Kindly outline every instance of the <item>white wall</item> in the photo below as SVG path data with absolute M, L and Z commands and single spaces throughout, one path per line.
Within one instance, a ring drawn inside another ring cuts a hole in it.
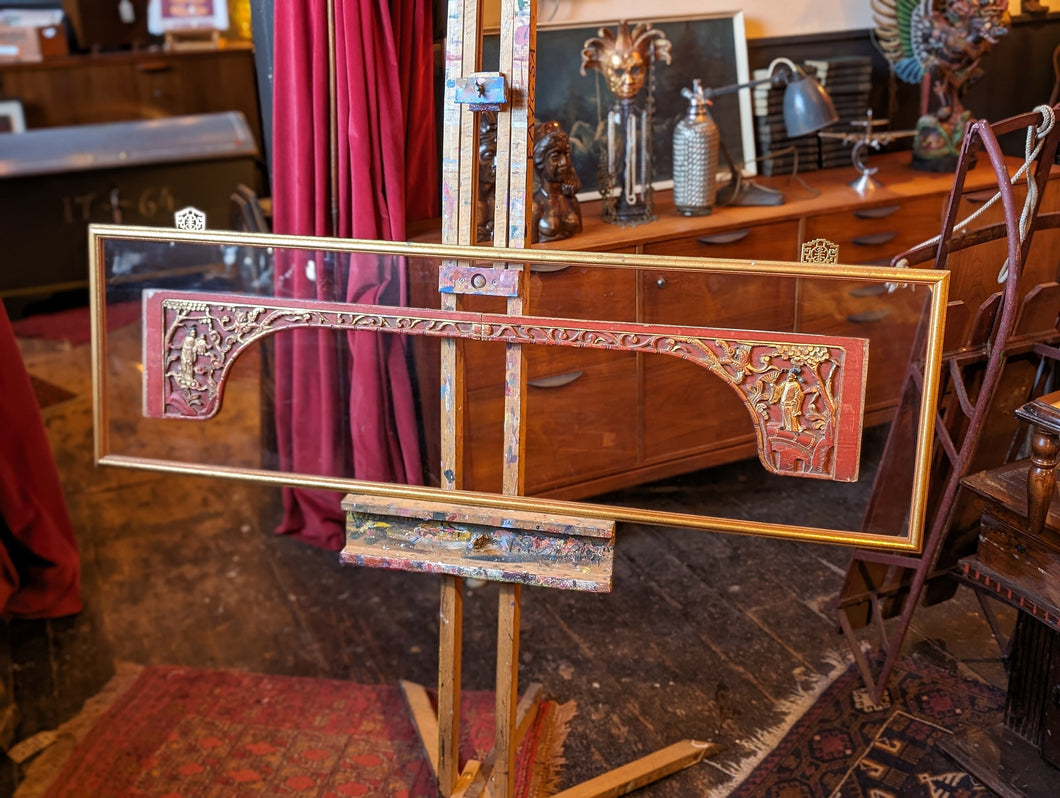
M 746 2 L 743 6 L 747 38 L 812 34 L 873 27 L 870 0 L 768 0 L 756 2 Z M 663 0 L 653 3 L 642 0 L 538 0 L 538 25 L 542 27 L 549 24 L 612 24 L 623 18 L 661 20 L 667 17 L 687 17 L 740 10 L 740 4 L 731 0 Z M 499 23 L 500 0 L 485 0 L 484 23 L 487 28 L 496 28 Z

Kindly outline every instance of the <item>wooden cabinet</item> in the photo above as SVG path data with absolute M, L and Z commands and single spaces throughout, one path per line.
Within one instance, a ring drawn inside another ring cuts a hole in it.
M 526 492 L 560 498 L 580 498 L 753 455 L 757 446 L 748 410 L 731 388 L 703 369 L 673 357 L 545 347 L 526 348 L 530 386 L 527 393 Z M 532 275 L 529 308 L 532 315 L 747 329 L 765 329 L 869 338 L 870 367 L 867 388 L 866 424 L 887 422 L 898 398 L 902 373 L 928 292 L 853 281 L 767 277 L 755 278 L 677 270 L 662 272 L 573 268 Z M 884 187 L 864 199 L 846 184 L 856 176 L 851 168 L 828 170 L 805 176 L 816 196 L 782 178 L 763 181 L 789 194 L 781 206 L 718 208 L 710 216 L 689 218 L 674 213 L 667 191 L 657 194 L 657 221 L 636 227 L 607 226 L 599 218 L 599 203 L 583 203 L 583 234 L 539 247 L 725 259 L 798 261 L 802 243 L 821 237 L 838 244 L 841 264 L 879 264 L 938 233 L 953 176 L 912 171 L 908 152 L 874 157 Z M 503 413 L 503 348 L 472 344 L 466 347 L 467 417 L 471 420 L 464 445 L 468 489 L 499 491 Z M 989 187 L 993 176 L 984 168 L 971 172 L 967 188 Z
M 194 52 L 130 52 L 62 57 L 33 63 L 0 64 L 0 95 L 22 101 L 28 128 L 92 124 L 180 115 L 228 111 L 243 112 L 260 149 L 262 145 L 260 116 L 253 51 L 249 46 L 233 45 L 224 49 Z

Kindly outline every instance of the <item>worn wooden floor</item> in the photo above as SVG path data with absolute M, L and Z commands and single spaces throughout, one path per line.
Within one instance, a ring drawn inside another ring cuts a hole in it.
M 433 576 L 340 567 L 336 554 L 273 535 L 278 505 L 273 489 L 92 466 L 88 348 L 25 341 L 24 356 L 32 373 L 75 394 L 74 398 L 43 410 L 83 553 L 85 610 L 77 617 L 45 622 L 12 621 L 0 638 L 20 716 L 19 740 L 70 718 L 111 677 L 116 662 L 179 664 L 388 683 L 405 678 L 432 686 L 436 682 L 438 579 Z M 721 742 L 726 752 L 642 791 L 649 796 L 702 796 L 755 751 L 754 740 L 785 720 L 788 700 L 825 679 L 845 649 L 829 611 L 849 555 L 837 547 L 625 525 L 619 528 L 613 593 L 602 596 L 525 588 L 519 679 L 542 682 L 552 698 L 577 701 L 578 711 L 568 740 L 565 784 L 571 785 L 684 737 Z M 962 590 L 954 600 L 919 612 L 907 648 L 916 654 L 1002 684 L 999 655 L 969 593 Z M 766 487 L 756 464 L 737 464 L 712 473 L 712 490 L 694 500 L 715 505 L 773 501 L 780 516 L 846 511 L 830 500 L 826 483 L 810 504 Z M 492 690 L 496 587 L 488 586 L 466 592 L 464 687 Z M 652 488 L 656 501 L 690 501 L 678 485 Z M 5 761 L 0 793 L 10 792 L 19 775 L 16 767 Z

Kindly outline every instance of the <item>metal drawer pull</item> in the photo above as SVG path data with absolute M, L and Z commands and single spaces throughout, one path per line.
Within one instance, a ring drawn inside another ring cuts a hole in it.
M 583 376 L 584 372 L 580 370 L 561 374 L 527 380 L 528 387 L 547 389 L 548 388 L 557 388 L 565 386 L 572 383 Z
M 705 245 L 721 245 L 733 243 L 744 239 L 751 233 L 750 229 L 735 230 L 711 235 L 701 236 L 697 238 L 698 242 Z
M 547 263 L 530 264 L 530 271 L 533 273 L 546 273 L 562 271 L 569 268 L 571 264 Z
M 881 320 L 893 311 L 889 308 L 882 308 L 866 312 L 853 314 L 848 314 L 846 318 L 848 322 L 856 324 L 869 323 Z
M 898 231 L 886 231 L 878 233 L 855 237 L 850 242 L 856 246 L 878 246 L 889 242 L 898 236 Z
M 847 293 L 852 297 L 861 297 L 876 296 L 887 292 L 887 284 L 869 284 L 850 289 Z
M 174 71 L 174 64 L 158 61 L 138 62 L 135 67 L 136 71 L 143 73 L 160 73 Z
M 873 219 L 884 218 L 893 214 L 901 209 L 901 205 L 891 205 L 872 208 L 861 209 L 854 212 L 855 218 L 868 219 Z

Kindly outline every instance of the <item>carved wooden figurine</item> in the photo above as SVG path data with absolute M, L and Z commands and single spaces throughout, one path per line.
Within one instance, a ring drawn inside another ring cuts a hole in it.
M 551 121 L 540 126 L 535 137 L 533 153 L 536 186 L 533 195 L 533 223 L 531 240 L 544 242 L 568 238 L 582 230 L 581 208 L 575 193 L 580 189 L 580 181 L 573 167 L 570 140 L 557 121 Z
M 495 111 L 484 111 L 478 114 L 478 151 L 476 237 L 477 242 L 493 241 L 495 209 L 496 156 L 497 148 L 497 117 Z

